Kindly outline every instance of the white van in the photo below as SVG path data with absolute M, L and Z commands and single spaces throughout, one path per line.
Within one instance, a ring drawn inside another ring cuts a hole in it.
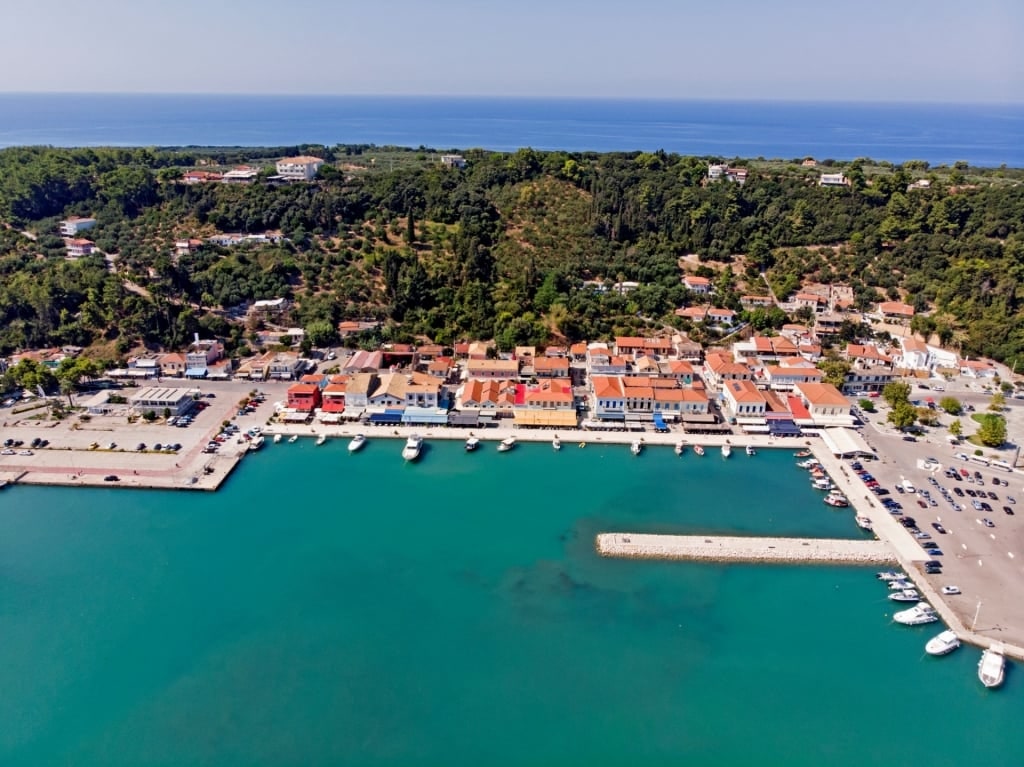
M 910 481 L 906 479 L 902 481 L 901 485 L 904 489 L 906 493 L 911 494 L 917 493 L 914 485 Z

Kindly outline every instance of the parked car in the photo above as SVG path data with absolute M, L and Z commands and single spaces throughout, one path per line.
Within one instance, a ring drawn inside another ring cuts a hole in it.
M 947 533 L 946 529 L 938 522 L 932 522 L 932 526 L 938 533 L 943 534 Z
M 981 523 L 985 526 L 989 528 L 993 528 L 995 526 L 993 522 L 988 518 L 982 518 Z

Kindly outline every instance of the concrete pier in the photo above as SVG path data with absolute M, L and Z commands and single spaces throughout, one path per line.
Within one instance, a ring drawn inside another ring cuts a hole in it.
M 710 536 L 687 536 L 620 533 L 605 533 L 597 535 L 596 548 L 600 556 L 609 557 L 723 562 L 778 563 L 804 563 L 848 565 L 888 565 L 897 561 L 891 549 L 880 541 L 830 539 Z

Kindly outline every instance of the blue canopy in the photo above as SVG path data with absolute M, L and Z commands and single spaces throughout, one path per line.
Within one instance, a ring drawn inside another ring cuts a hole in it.
M 667 426 L 661 414 L 657 412 L 653 414 L 653 419 L 656 430 L 667 430 Z

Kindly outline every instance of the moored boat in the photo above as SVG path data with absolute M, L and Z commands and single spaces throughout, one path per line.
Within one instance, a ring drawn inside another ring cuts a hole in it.
M 732 450 L 731 446 L 728 444 L 723 444 L 721 447 L 721 453 L 723 458 L 728 458 L 731 456 Z
M 812 452 L 809 450 L 803 450 L 793 453 L 794 457 L 803 458 L 811 456 Z
M 407 461 L 415 461 L 420 455 L 422 448 L 423 441 L 420 436 L 413 434 L 408 438 L 402 451 L 402 457 Z
M 274 436 L 273 440 L 274 444 L 276 444 L 280 443 L 283 439 L 283 434 L 278 433 Z
M 891 601 L 900 602 L 918 602 L 921 598 L 916 589 L 910 588 L 907 589 L 897 590 L 887 596 Z
M 746 455 L 751 456 L 752 456 L 756 455 L 756 451 L 754 447 L 753 446 L 748 444 L 745 448 Z
M 813 488 L 824 491 L 830 491 L 834 489 L 834 485 L 826 475 L 825 477 L 813 479 L 811 483 Z
M 632 454 L 636 456 L 640 455 L 643 449 L 643 443 L 638 440 L 634 440 L 630 446 L 630 450 Z
M 978 665 L 978 678 L 986 688 L 997 688 L 1003 683 L 1005 670 L 1004 646 L 997 642 L 984 651 Z
M 250 451 L 256 451 L 260 449 L 263 445 L 265 441 L 264 437 L 261 435 L 256 435 L 249 443 L 247 449 Z
M 894 613 L 893 617 L 894 621 L 903 625 L 922 625 L 939 621 L 939 616 L 931 606 L 924 603 L 920 603 L 908 609 Z
M 705 452 L 703 447 L 700 445 L 695 445 L 693 449 L 694 449 L 694 453 L 699 456 L 704 456 Z
M 288 439 L 288 443 L 293 443 L 297 441 L 298 439 L 298 435 L 294 434 Z
M 840 508 L 849 507 L 849 500 L 843 495 L 837 491 L 834 490 L 825 497 L 824 502 L 829 505 L 835 507 Z
M 348 446 L 348 452 L 356 452 L 362 448 L 367 442 L 365 435 L 357 434 L 350 442 Z
M 315 446 L 322 446 L 328 440 L 325 434 L 320 434 L 315 442 Z
M 511 450 L 515 447 L 516 443 L 516 439 L 513 435 L 502 440 L 499 444 L 497 448 L 499 452 L 506 452 Z
M 466 452 L 471 452 L 475 450 L 479 447 L 480 442 L 479 438 L 474 436 L 470 436 L 465 442 L 464 448 Z
M 876 576 L 879 580 L 888 581 L 905 579 L 907 577 L 904 573 L 897 571 L 884 571 L 876 573 Z
M 680 441 L 675 444 L 674 451 L 677 456 L 681 456 L 685 449 L 685 443 L 682 441 Z
M 947 629 L 928 641 L 925 646 L 925 651 L 929 654 L 935 656 L 942 656 L 950 653 L 959 648 L 961 644 L 959 639 L 954 631 Z
M 873 525 L 872 520 L 868 517 L 863 515 L 859 515 L 855 517 L 856 524 L 862 529 L 871 532 L 873 531 Z
M 552 441 L 552 447 L 555 451 L 559 451 L 561 448 L 561 444 L 560 440 L 556 434 Z

